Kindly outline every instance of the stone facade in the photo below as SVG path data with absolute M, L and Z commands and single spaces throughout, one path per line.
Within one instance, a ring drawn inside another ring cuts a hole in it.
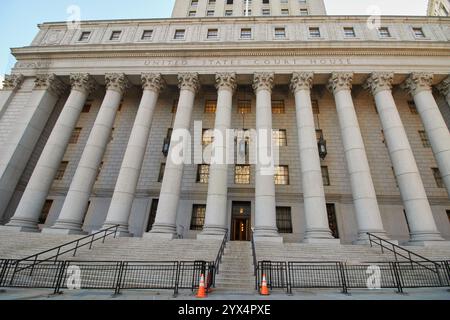
M 428 4 L 428 8 L 427 12 L 429 16 L 449 16 L 450 12 L 450 1 L 448 0 L 429 0 Z

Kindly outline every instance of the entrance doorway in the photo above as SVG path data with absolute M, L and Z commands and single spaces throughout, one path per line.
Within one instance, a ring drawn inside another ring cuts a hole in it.
M 232 209 L 231 239 L 231 241 L 251 241 L 251 202 L 233 202 Z

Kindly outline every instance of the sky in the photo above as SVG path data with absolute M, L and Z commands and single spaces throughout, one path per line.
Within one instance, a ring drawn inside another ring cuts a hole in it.
M 29 45 L 38 31 L 37 24 L 44 22 L 59 21 L 68 21 L 72 13 L 67 11 L 71 6 L 76 5 L 81 9 L 80 16 L 82 20 L 158 18 L 170 17 L 174 0 L 41 0 L 37 1 L 23 0 L 0 0 L 0 81 L 3 74 L 8 74 L 16 59 L 10 54 L 10 48 Z M 325 0 L 328 15 L 368 15 L 368 8 L 374 5 L 380 7 L 382 15 L 426 15 L 427 0 Z

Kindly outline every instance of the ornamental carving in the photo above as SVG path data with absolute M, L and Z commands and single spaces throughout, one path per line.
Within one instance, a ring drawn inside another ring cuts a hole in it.
M 122 73 L 119 74 L 115 73 L 110 73 L 105 75 L 105 81 L 106 89 L 116 91 L 123 95 L 128 88 L 130 87 L 130 83 L 126 75 Z
M 19 90 L 23 82 L 24 78 L 25 77 L 21 74 L 15 74 L 11 75 L 5 75 L 5 77 L 3 81 L 3 90 Z
M 431 90 L 433 79 L 433 74 L 431 73 L 412 73 L 405 81 L 401 86 L 402 89 L 406 91 L 413 96 L 423 91 Z
M 386 90 L 391 90 L 394 77 L 394 73 L 385 72 L 387 73 L 380 72 L 376 72 L 371 74 L 364 84 L 363 87 L 371 91 L 373 95 L 375 95 L 380 92 Z
M 228 88 L 232 91 L 234 92 L 235 91 L 237 87 L 236 78 L 236 73 L 217 73 L 216 76 L 216 89 L 218 90 L 222 88 Z
M 36 75 L 36 77 L 34 86 L 34 90 L 47 90 L 52 94 L 58 97 L 62 95 L 67 91 L 68 87 L 54 74 L 39 74 L 41 75 Z
M 297 91 L 302 90 L 311 90 L 313 83 L 314 73 L 310 72 L 304 72 L 302 73 L 294 72 L 291 81 L 290 87 L 294 95 Z
M 200 85 L 199 78 L 197 73 L 183 73 L 178 75 L 179 87 L 180 90 L 189 90 L 195 92 L 196 92 L 200 89 Z
M 145 90 L 150 90 L 154 91 L 158 93 L 164 89 L 166 84 L 161 74 L 147 73 L 143 73 L 142 75 L 141 73 L 142 88 Z
M 440 93 L 446 97 L 450 94 L 450 76 L 447 77 L 447 78 L 440 83 L 437 87 Z
M 70 75 L 70 81 L 72 89 L 73 90 L 75 90 L 83 92 L 88 94 L 88 95 L 94 92 L 97 88 L 97 83 L 90 74 L 87 74 L 75 73 Z
M 336 93 L 342 90 L 350 90 L 352 89 L 353 77 L 353 73 L 337 72 L 333 72 L 331 77 L 329 80 L 327 87 L 328 90 L 333 93 Z
M 254 78 L 253 84 L 253 88 L 256 92 L 260 90 L 266 90 L 271 92 L 273 88 L 274 84 L 274 73 L 255 73 Z

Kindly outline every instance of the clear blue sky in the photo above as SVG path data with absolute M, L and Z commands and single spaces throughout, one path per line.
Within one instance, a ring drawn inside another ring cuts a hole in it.
M 57 21 L 66 21 L 69 16 L 66 9 L 73 4 L 81 7 L 81 20 L 106 19 L 147 18 L 169 17 L 175 0 L 36 0 L 0 0 L 0 19 L 1 23 L 0 34 L 0 76 L 9 72 L 15 61 L 10 54 L 9 48 L 14 47 L 26 46 L 30 43 L 37 32 L 37 24 L 42 22 Z M 367 15 L 367 8 L 373 5 L 380 6 L 383 15 L 425 15 L 427 0 L 325 0 L 329 15 Z

